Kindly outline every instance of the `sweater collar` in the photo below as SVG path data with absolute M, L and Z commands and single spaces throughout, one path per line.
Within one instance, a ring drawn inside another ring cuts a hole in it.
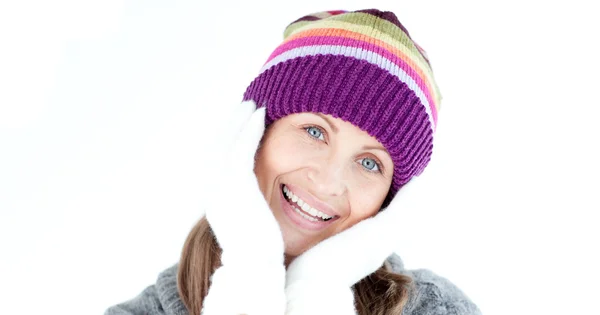
M 156 289 L 160 303 L 166 315 L 188 315 L 188 312 L 179 295 L 177 287 L 177 272 L 178 264 L 175 264 L 159 274 L 156 284 Z M 395 253 L 388 257 L 387 261 L 395 272 L 400 272 L 404 270 L 404 265 L 400 256 Z

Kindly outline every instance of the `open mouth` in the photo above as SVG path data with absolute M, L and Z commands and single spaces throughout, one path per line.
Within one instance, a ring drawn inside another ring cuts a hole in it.
M 297 213 L 307 220 L 313 222 L 319 222 L 317 221 L 325 222 L 330 221 L 337 218 L 339 216 L 330 216 L 326 214 L 311 206 L 303 200 L 297 196 L 283 184 L 280 187 L 280 188 L 284 198 L 292 207 Z

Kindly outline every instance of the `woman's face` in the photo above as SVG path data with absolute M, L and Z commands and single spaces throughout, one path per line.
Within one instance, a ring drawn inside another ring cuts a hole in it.
M 255 170 L 260 188 L 281 228 L 288 258 L 292 259 L 321 241 L 350 227 L 360 221 L 377 213 L 387 194 L 391 184 L 393 172 L 393 163 L 388 153 L 376 139 L 352 124 L 329 115 L 314 113 L 301 113 L 289 115 L 276 121 L 267 129 L 258 152 Z

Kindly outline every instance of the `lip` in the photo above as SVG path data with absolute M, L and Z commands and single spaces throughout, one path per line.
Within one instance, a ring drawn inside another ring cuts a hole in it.
M 305 219 L 293 209 L 292 205 L 288 202 L 283 193 L 280 184 L 279 188 L 279 192 L 281 204 L 281 208 L 287 217 L 293 224 L 302 229 L 313 231 L 317 231 L 322 230 L 326 228 L 340 217 L 334 218 L 328 221 L 317 221 L 313 222 Z M 285 185 L 289 187 L 286 183 Z M 324 213 L 329 214 L 323 211 Z
M 332 207 L 325 203 L 319 200 L 313 196 L 296 186 L 288 184 L 283 184 L 286 186 L 293 192 L 293 194 L 297 196 L 305 202 L 306 202 L 311 206 L 315 208 L 329 216 L 339 216 Z

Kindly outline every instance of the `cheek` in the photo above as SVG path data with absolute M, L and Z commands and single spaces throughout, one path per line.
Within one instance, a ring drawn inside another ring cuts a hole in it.
M 354 224 L 360 221 L 370 217 L 378 213 L 387 194 L 389 186 L 387 186 L 382 183 L 371 183 L 371 185 L 366 185 L 364 182 L 355 186 L 350 194 L 350 203 L 352 211 L 349 218 L 350 224 Z
M 290 172 L 301 167 L 301 163 L 306 160 L 306 157 L 300 154 L 302 152 L 290 141 L 286 141 L 285 137 L 272 137 L 264 142 L 257 155 L 255 170 L 260 187 L 264 194 L 272 188 L 277 177 Z
M 311 159 L 311 155 L 314 155 L 315 150 L 311 148 L 306 148 L 306 145 L 296 139 L 288 137 L 273 138 L 264 148 L 264 154 L 262 155 L 264 167 L 271 169 L 272 173 L 277 173 L 277 175 L 289 172 L 302 168 Z

